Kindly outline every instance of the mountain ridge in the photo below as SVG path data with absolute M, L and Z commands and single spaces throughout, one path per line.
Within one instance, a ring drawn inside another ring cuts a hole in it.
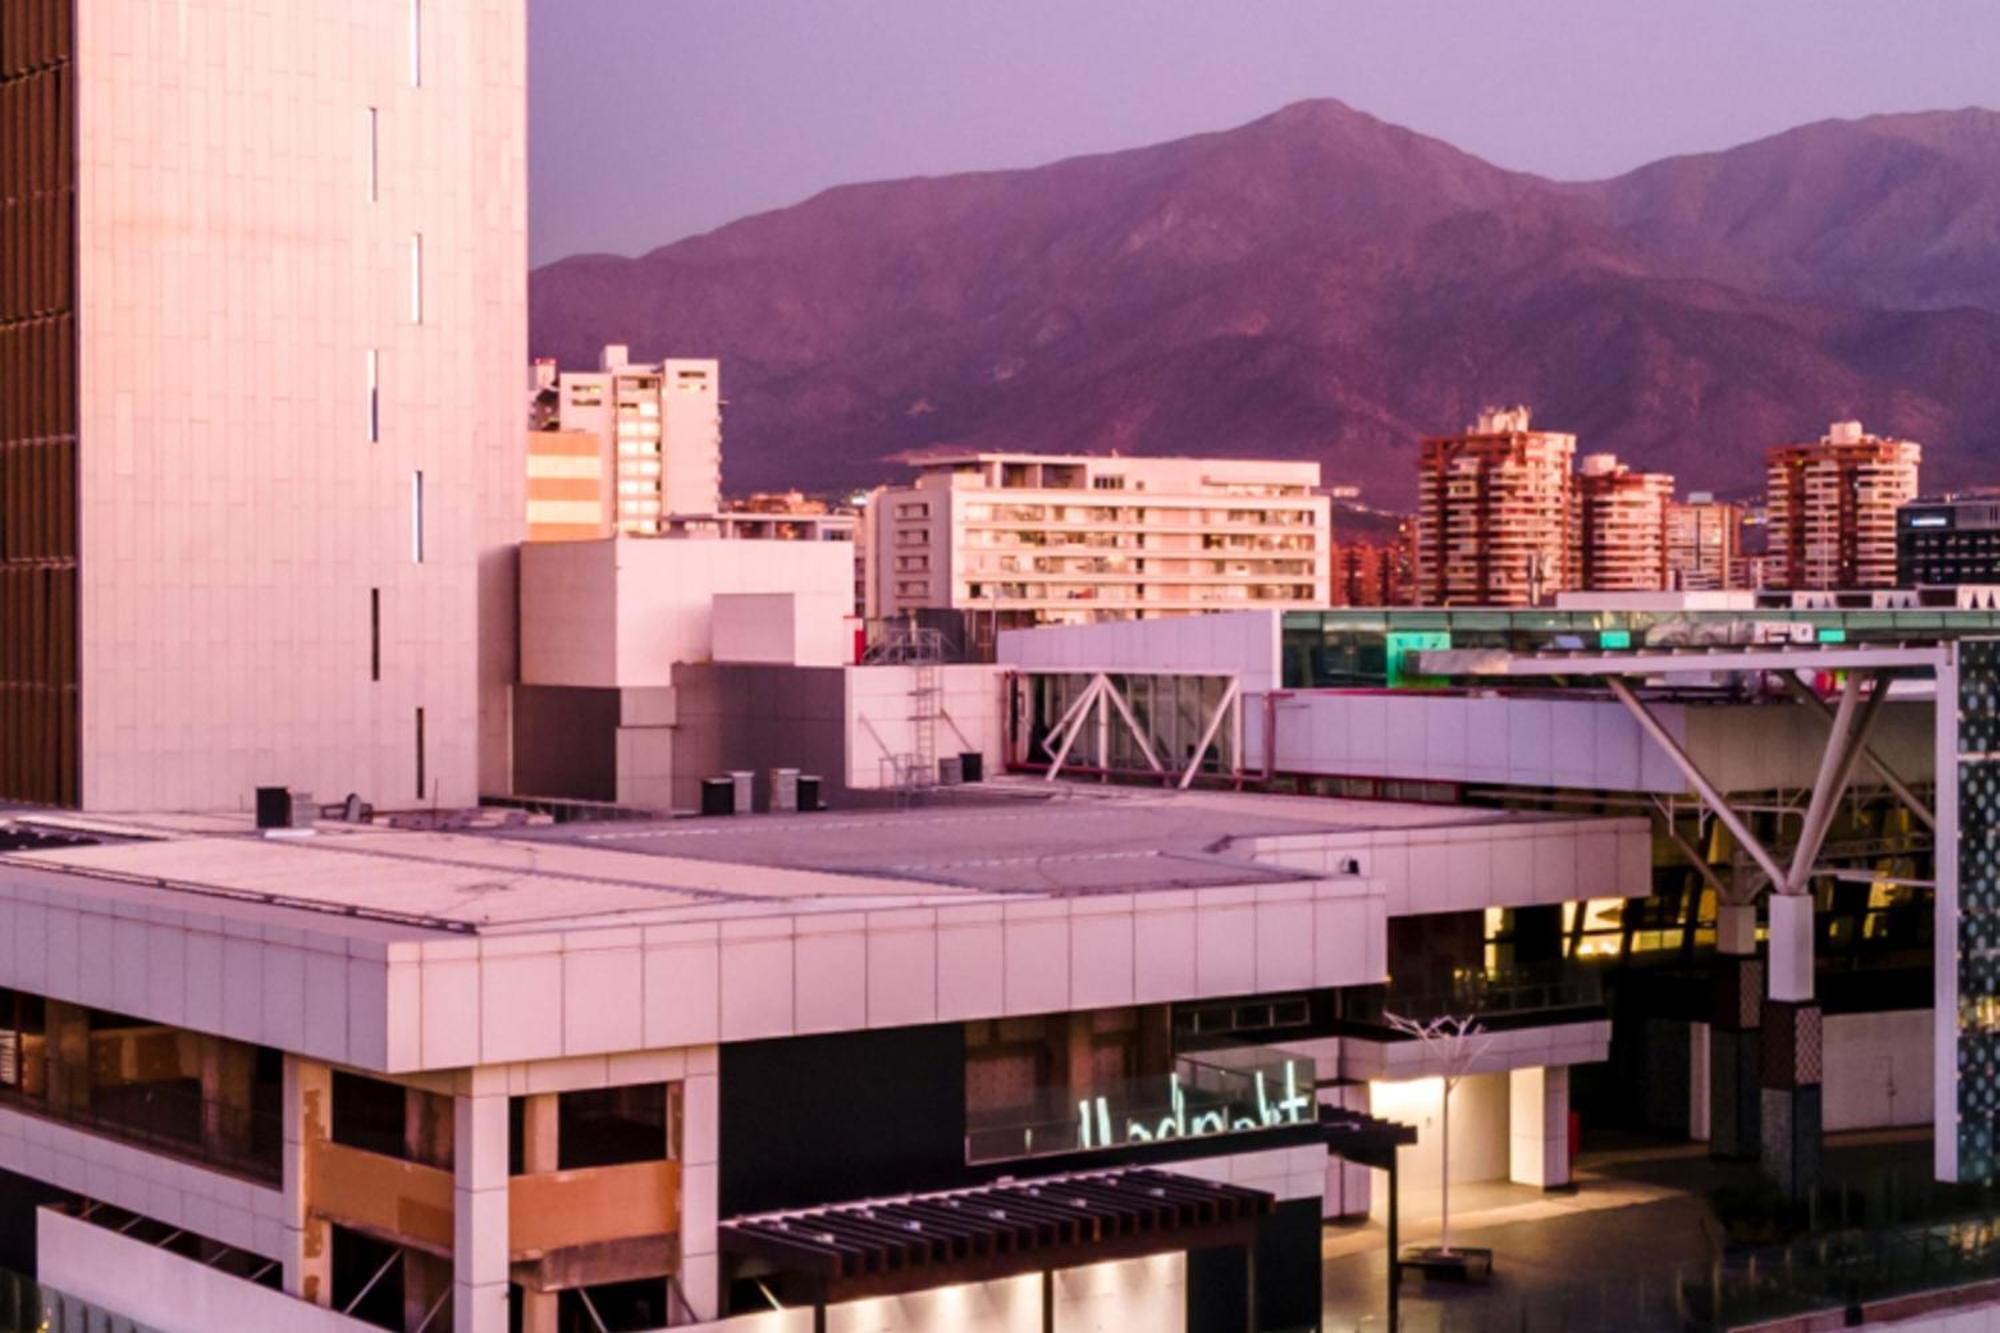
M 628 342 L 636 355 L 720 355 L 730 404 L 725 453 L 729 488 L 863 485 L 897 471 L 887 460 L 916 448 L 976 447 L 1320 458 L 1329 482 L 1358 481 L 1377 502 L 1403 503 L 1413 491 L 1415 440 L 1459 427 L 1486 401 L 1529 401 L 1540 423 L 1700 489 L 1752 489 L 1765 445 L 1812 435 L 1840 416 L 1927 443 L 1926 485 L 1976 474 L 2000 455 L 2000 393 L 1981 370 L 2000 355 L 2000 114 L 1978 109 L 1819 122 L 1719 153 L 1664 159 L 1602 182 L 1567 183 L 1506 169 L 1328 98 L 1290 105 L 1238 128 L 1033 167 L 843 185 L 634 257 L 570 256 L 530 275 L 533 350 L 587 366 L 604 342 Z

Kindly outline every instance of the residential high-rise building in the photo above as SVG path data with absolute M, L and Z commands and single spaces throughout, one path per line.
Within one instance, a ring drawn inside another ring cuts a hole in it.
M 611 508 L 613 528 L 623 535 L 659 535 L 672 529 L 675 517 L 716 515 L 720 508 L 721 405 L 718 362 L 711 359 L 669 359 L 656 363 L 631 362 L 627 347 L 615 344 L 604 347 L 597 371 L 558 371 L 553 361 L 538 359 L 533 368 L 531 428 L 589 433 L 601 440 L 609 471 L 599 475 L 604 503 Z
M 1251 606 L 1320 607 L 1328 600 L 1330 501 L 1314 491 L 1320 480 L 1318 463 L 981 452 L 930 459 L 912 484 L 875 490 L 864 512 L 868 558 L 867 614 L 873 619 L 919 608 L 945 607 L 990 612 L 1000 626 L 1156 617 Z
M 1989 489 L 1917 499 L 1900 507 L 1897 514 L 1897 583 L 1898 587 L 1978 585 L 2000 585 L 2000 490 Z
M 1691 492 L 1686 501 L 1670 501 L 1666 507 L 1667 586 L 1674 591 L 1718 591 L 1746 586 L 1740 536 L 1743 520 L 1743 507 L 1716 499 L 1710 492 Z
M 1537 604 L 1565 586 L 1570 572 L 1569 504 L 1576 439 L 1572 434 L 1532 430 L 1527 407 L 1488 410 L 1462 435 L 1426 438 L 1422 443 L 1417 561 L 1417 602 L 1430 605 L 1526 606 Z
M 132 6 L 8 0 L 0 56 L 0 730 L 0 799 L 104 809 L 245 808 L 256 785 L 279 783 L 377 801 L 464 803 L 507 784 L 512 552 L 523 528 L 518 373 L 525 356 L 525 36 L 522 6 L 294 3 L 252 8 L 222 0 Z
M 1770 553 L 1779 559 L 1783 587 L 1809 589 L 1892 587 L 1896 581 L 1896 511 L 1917 494 L 1921 447 L 1918 443 L 1866 434 L 1858 421 L 1833 422 L 1825 436 L 1815 442 L 1773 447 L 1767 453 L 1767 494 L 1770 517 Z
M 1332 554 L 1332 603 L 1338 606 L 1361 607 L 1406 605 L 1410 602 L 1409 574 L 1406 546 L 1401 540 L 1379 541 L 1358 539 L 1335 544 Z
M 526 539 L 531 542 L 597 540 L 613 536 L 614 501 L 610 490 L 614 471 L 607 439 L 593 431 L 549 428 L 527 432 Z
M 1573 480 L 1570 587 L 1591 591 L 1654 591 L 1667 587 L 1667 514 L 1675 481 L 1670 474 L 1635 472 L 1608 453 L 1585 455 Z

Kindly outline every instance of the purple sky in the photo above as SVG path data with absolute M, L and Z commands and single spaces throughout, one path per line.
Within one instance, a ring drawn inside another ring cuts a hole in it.
M 1569 179 L 1607 176 L 1665 155 L 1725 147 L 1819 118 L 2000 103 L 2000 4 L 1992 0 L 531 0 L 531 255 L 536 264 L 582 251 L 636 252 L 851 181 L 1033 164 L 1237 125 L 1304 97 L 1332 96 L 1506 166 Z

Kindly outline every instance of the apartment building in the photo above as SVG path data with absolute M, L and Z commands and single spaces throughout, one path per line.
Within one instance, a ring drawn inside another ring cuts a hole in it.
M 596 502 L 611 513 L 611 525 L 619 534 L 656 535 L 669 531 L 675 517 L 715 515 L 720 508 L 721 410 L 718 361 L 672 358 L 656 363 L 632 362 L 626 345 L 606 345 L 594 372 L 560 371 L 551 359 L 536 360 L 531 371 L 531 430 L 589 434 L 600 441 L 601 469 L 593 476 Z M 555 479 L 551 472 L 567 466 L 533 462 L 542 453 L 530 444 L 530 481 Z M 554 500 L 581 504 L 580 496 L 543 496 L 544 507 Z M 581 488 L 585 477 L 564 476 Z
M 1986 490 L 1916 499 L 1897 511 L 1897 586 L 1907 588 L 1921 586 L 2000 585 L 2000 492 Z
M 1675 483 L 1671 474 L 1635 472 L 1611 454 L 1597 453 L 1584 456 L 1573 479 L 1571 573 L 1568 581 L 1573 588 L 1596 591 L 1655 591 L 1667 586 L 1667 515 Z
M 1406 605 L 1411 601 L 1409 562 L 1405 543 L 1399 539 L 1380 541 L 1356 539 L 1335 544 L 1332 555 L 1332 605 L 1359 607 Z
M 1462 435 L 1425 438 L 1421 448 L 1417 556 L 1417 601 L 1427 605 L 1530 606 L 1542 602 L 1566 585 L 1571 571 L 1570 501 L 1575 435 L 1531 429 L 1528 407 L 1488 409 Z
M 1320 606 L 1329 596 L 1330 501 L 1315 492 L 1321 475 L 1317 463 L 981 452 L 926 460 L 913 483 L 873 491 L 866 509 L 867 614 L 872 620 L 919 608 L 946 607 L 989 613 L 1002 626 L 1149 618 L 1249 606 Z
M 594 431 L 548 428 L 527 432 L 526 541 L 533 542 L 600 540 L 614 535 L 615 501 L 615 465 L 608 439 Z
M 1710 492 L 1691 492 L 1686 501 L 1670 501 L 1666 508 L 1666 550 L 1667 586 L 1673 590 L 1716 591 L 1749 586 L 1740 543 L 1745 514 L 1741 506 L 1716 500 Z
M 525 328 L 525 34 L 520 6 L 290 4 L 253 10 L 224 0 L 130 6 L 8 0 L 0 87 L 0 529 L 0 799 L 101 809 L 241 807 L 257 783 L 280 782 L 383 800 L 463 802 L 504 786 L 512 633 L 509 549 L 522 535 L 518 387 Z
M 1857 589 L 1895 586 L 1897 574 L 1897 510 L 1917 495 L 1921 445 L 1867 434 L 1859 421 L 1834 422 L 1819 441 L 1774 447 L 1767 452 L 1767 494 L 1770 528 L 1770 553 L 1778 559 L 1780 581 L 1776 586 L 1801 589 Z

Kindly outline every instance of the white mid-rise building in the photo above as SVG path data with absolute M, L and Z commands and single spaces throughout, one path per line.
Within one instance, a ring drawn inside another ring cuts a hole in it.
M 553 393 L 556 399 L 547 415 L 551 429 L 589 433 L 601 441 L 611 461 L 612 526 L 617 533 L 653 536 L 668 530 L 675 516 L 711 516 L 720 510 L 721 408 L 718 361 L 711 359 L 669 359 L 654 363 L 632 362 L 626 345 L 605 346 L 596 371 L 559 373 L 550 362 L 536 362 L 533 384 L 538 393 Z
M 510 547 L 521 538 L 523 469 L 517 383 L 525 353 L 525 28 L 523 6 L 441 2 L 127 5 L 97 0 L 8 0 L 0 67 L 0 383 L 0 525 L 0 798 L 99 809 L 244 807 L 260 782 L 389 802 L 463 803 L 506 783 L 512 606 Z
M 990 613 L 1002 626 L 1135 619 L 1251 607 L 1322 607 L 1329 599 L 1330 512 L 1317 463 L 981 452 L 928 459 L 912 484 L 875 490 L 867 508 L 867 613 L 872 619 L 938 606 Z

